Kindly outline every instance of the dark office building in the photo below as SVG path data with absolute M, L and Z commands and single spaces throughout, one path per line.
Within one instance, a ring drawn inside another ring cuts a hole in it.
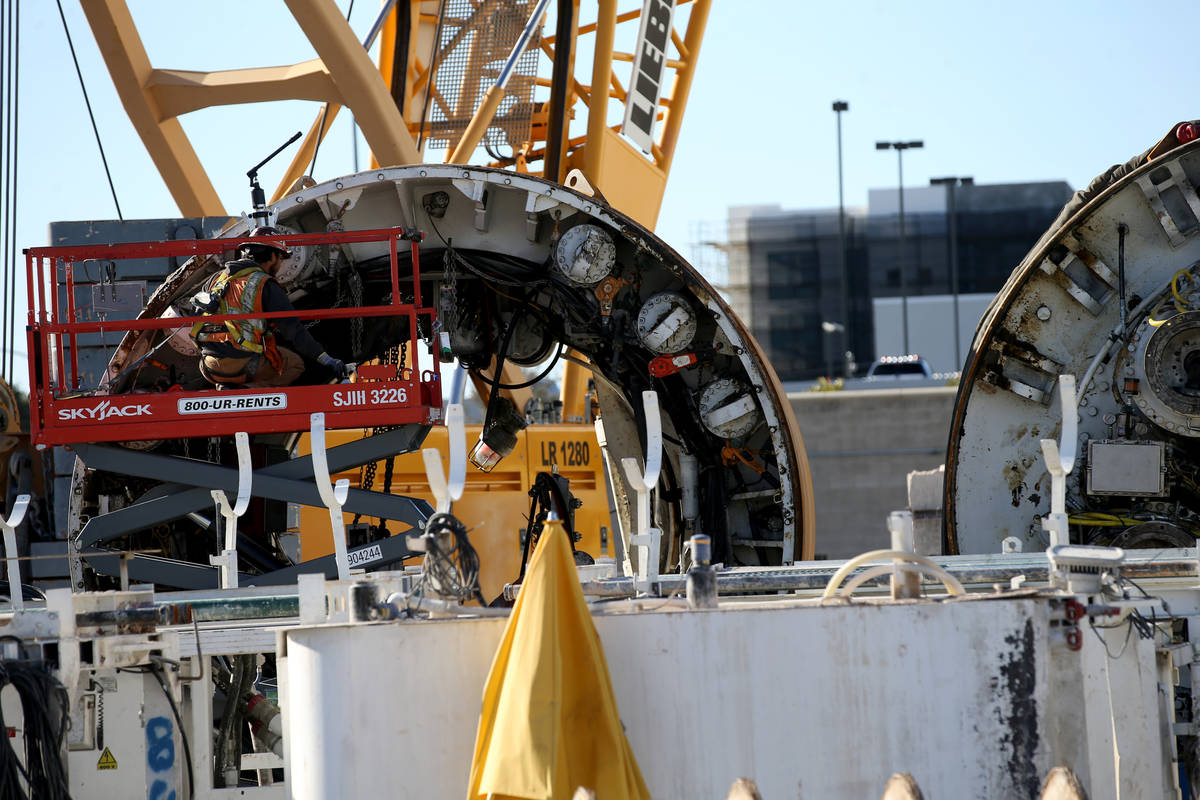
M 902 241 L 896 189 L 871 191 L 867 208 L 847 209 L 845 221 L 847 291 L 843 296 L 842 263 L 837 210 L 796 211 L 762 208 L 731 208 L 728 223 L 728 295 L 733 306 L 761 343 L 783 381 L 808 380 L 830 372 L 841 373 L 842 351 L 852 350 L 861 372 L 876 355 L 872 300 L 880 298 L 996 292 L 1073 193 L 1065 182 L 993 185 L 938 185 L 904 189 L 904 236 Z M 952 251 L 956 251 L 957 276 L 951 271 Z M 891 353 L 901 352 L 899 341 Z M 844 335 L 838 325 L 846 322 Z

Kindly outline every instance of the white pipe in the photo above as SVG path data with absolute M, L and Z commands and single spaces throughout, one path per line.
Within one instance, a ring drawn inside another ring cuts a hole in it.
M 318 411 L 310 416 L 310 439 L 313 468 L 315 482 L 322 500 L 329 510 L 339 580 L 346 580 L 350 577 L 344 521 L 342 509 L 348 495 L 349 481 L 344 478 L 337 480 L 336 485 L 331 486 L 326 450 L 324 414 Z
M 24 609 L 24 602 L 18 558 L 15 530 L 22 522 L 26 514 L 31 498 L 30 494 L 21 494 L 16 497 L 12 510 L 7 519 L 0 518 L 0 525 L 2 529 L 8 580 L 10 601 L 14 609 L 19 610 Z
M 960 596 L 966 593 L 960 581 L 943 568 L 936 565 L 932 567 L 922 564 L 907 564 L 902 568 L 907 572 L 924 574 L 940 580 L 951 596 Z M 871 580 L 890 573 L 895 569 L 894 565 L 883 564 L 866 570 L 856 575 L 837 591 L 837 597 L 848 598 L 862 585 Z
M 422 595 L 416 602 L 417 608 L 433 610 L 445 613 L 451 613 L 463 616 L 486 617 L 507 617 L 511 615 L 511 608 L 470 607 L 447 601 L 427 595 Z M 386 603 L 400 610 L 407 608 L 411 600 L 411 595 L 395 592 L 388 596 Z
M 541 18 L 545 13 L 550 0 L 538 0 L 527 22 L 500 71 L 494 85 L 501 88 L 505 87 L 520 57 L 526 48 Z
M 1090 363 L 1078 387 L 1078 393 L 1080 397 L 1085 396 L 1095 374 L 1117 340 L 1123 337 L 1124 332 L 1119 324 L 1112 329 L 1109 336 Z M 1133 320 L 1137 319 L 1165 296 L 1170 287 L 1169 287 L 1144 300 L 1129 313 L 1128 319 Z
M 859 566 L 872 561 L 886 559 L 899 559 L 940 569 L 940 565 L 926 557 L 909 552 L 894 550 L 876 550 L 863 553 L 847 561 L 830 579 L 822 595 L 823 599 L 835 596 L 837 589 L 849 574 Z M 955 581 L 961 594 L 962 592 L 961 583 Z
M 888 517 L 888 527 L 891 534 L 892 549 L 908 552 L 915 552 L 913 516 L 910 510 L 891 512 Z M 893 599 L 910 598 L 918 597 L 920 593 L 920 582 L 916 573 L 910 569 L 909 565 L 900 561 L 894 561 L 892 570 L 891 593 Z

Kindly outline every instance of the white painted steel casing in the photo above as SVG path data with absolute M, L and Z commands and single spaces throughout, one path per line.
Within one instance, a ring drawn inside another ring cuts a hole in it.
M 910 772 L 928 797 L 1033 797 L 1050 767 L 1070 763 L 1093 798 L 1165 797 L 1171 770 L 1164 748 L 1154 643 L 1134 636 L 1123 652 L 1124 628 L 1084 635 L 1080 652 L 1070 651 L 1053 628 L 1063 616 L 1057 600 L 1021 599 L 887 605 L 860 604 L 817 607 L 778 603 L 711 611 L 595 615 L 622 722 L 653 797 L 722 797 L 740 775 L 755 779 L 764 797 L 877 797 L 892 772 Z M 484 684 L 506 620 L 477 620 L 313 626 L 286 631 L 283 687 L 292 798 L 369 797 L 419 798 L 464 796 Z M 1100 636 L 1115 656 L 1107 657 Z
M 650 297 L 639 310 L 636 324 L 639 338 L 649 349 L 661 354 L 680 353 L 690 346 L 696 334 L 696 316 L 687 298 L 676 292 L 661 292 Z
M 555 251 L 555 261 L 562 274 L 573 283 L 580 286 L 594 286 L 611 272 L 616 260 L 616 250 L 612 237 L 598 226 L 583 223 L 567 230 L 558 241 Z
M 1015 536 L 1027 550 L 1043 549 L 1049 542 L 1038 521 L 1050 511 L 1050 480 L 1040 449 L 1040 439 L 1057 437 L 1062 417 L 1054 396 L 1058 376 L 1071 373 L 1078 378 L 1077 441 L 1114 438 L 1112 420 L 1123 412 L 1126 403 L 1146 398 L 1145 392 L 1117 397 L 1129 379 L 1137 379 L 1137 367 L 1111 350 L 1107 359 L 1096 360 L 1122 326 L 1119 280 L 1120 264 L 1124 260 L 1128 324 L 1133 335 L 1141 322 L 1133 303 L 1162 295 L 1176 272 L 1200 263 L 1200 205 L 1195 188 L 1200 182 L 1200 142 L 1193 142 L 1139 167 L 1102 190 L 1043 237 L 1015 271 L 981 321 L 962 380 L 948 441 L 945 493 L 949 552 L 972 553 L 1000 552 L 1002 541 Z M 1169 427 L 1159 430 L 1153 421 L 1139 418 L 1130 438 L 1190 437 L 1190 431 L 1163 417 Z
M 442 242 L 451 241 L 460 254 L 484 253 L 551 274 L 558 272 L 556 253 L 572 231 L 594 227 L 615 246 L 615 268 L 628 283 L 614 281 L 610 327 L 591 330 L 568 319 L 573 312 L 601 320 L 601 306 L 593 288 L 574 284 L 567 291 L 539 292 L 532 301 L 576 331 L 562 341 L 584 354 L 634 330 L 623 315 L 633 315 L 654 294 L 669 290 L 684 294 L 697 321 L 697 339 L 713 349 L 712 365 L 680 370 L 666 382 L 676 401 L 664 404 L 665 417 L 680 416 L 680 424 L 665 420 L 669 435 L 678 440 L 696 418 L 693 406 L 713 372 L 740 381 L 757 417 L 751 440 L 740 443 L 755 452 L 778 491 L 768 497 L 742 491 L 743 486 L 759 477 L 743 463 L 723 464 L 715 456 L 707 466 L 721 471 L 729 501 L 721 505 L 726 517 L 715 528 L 743 532 L 756 524 L 761 553 L 750 553 L 754 560 L 787 563 L 814 554 L 811 478 L 800 434 L 782 387 L 757 343 L 719 295 L 680 256 L 646 230 L 598 200 L 534 177 L 500 170 L 449 165 L 416 165 L 372 170 L 305 188 L 273 205 L 281 225 L 310 232 L 323 231 L 334 217 L 349 231 L 399 225 L 413 226 L 429 234 L 420 247 L 432 255 L 422 266 L 426 292 L 443 275 Z M 145 316 L 160 316 L 178 297 L 189 297 L 217 264 L 192 260 L 174 272 L 148 302 Z M 108 369 L 115 376 L 151 349 L 148 337 L 130 334 L 117 349 Z M 347 265 L 385 265 L 388 252 L 383 244 L 359 243 L 340 249 Z M 598 391 L 602 413 L 614 424 L 620 417 L 633 429 L 633 417 L 626 402 L 600 381 Z M 314 279 L 307 284 L 286 286 L 295 296 L 334 301 L 333 289 Z M 641 454 L 636 437 L 612 437 L 612 463 Z M 607 356 L 594 363 L 601 377 L 629 383 L 629 374 L 619 372 Z M 442 192 L 448 200 L 441 216 L 431 218 L 424 199 Z M 248 233 L 246 221 L 235 221 L 220 235 L 237 238 Z M 719 441 L 705 441 L 691 445 L 692 452 L 719 453 Z M 665 534 L 678 544 L 682 524 L 675 512 Z M 194 370 L 194 361 L 172 350 L 172 366 Z M 675 468 L 679 447 L 669 443 L 664 457 Z M 463 267 L 459 289 L 478 280 Z M 623 476 L 610 476 L 619 498 L 623 493 Z M 622 531 L 629 527 L 623 504 L 618 504 Z M 781 528 L 756 521 L 781 519 Z

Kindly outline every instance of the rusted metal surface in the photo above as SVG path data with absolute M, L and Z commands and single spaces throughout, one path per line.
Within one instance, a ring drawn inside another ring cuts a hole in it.
M 944 548 L 946 553 L 997 553 L 1004 538 L 1017 537 L 1027 551 L 1046 547 L 1047 539 L 1039 521 L 1049 510 L 1049 484 L 1039 440 L 1059 437 L 1055 384 L 1059 374 L 1072 373 L 1079 381 L 1122 323 L 1117 273 L 1123 262 L 1126 286 L 1126 311 L 1131 313 L 1139 302 L 1161 293 L 1176 272 L 1200 262 L 1200 224 L 1190 228 L 1182 221 L 1192 200 L 1175 204 L 1176 221 L 1183 232 L 1172 238 L 1156 210 L 1157 192 L 1168 198 L 1177 189 L 1185 199 L 1200 176 L 1200 142 L 1161 152 L 1154 162 L 1116 168 L 1081 196 L 1082 203 L 1063 215 L 1019 265 L 980 322 L 963 375 L 951 423 L 946 455 Z M 1082 438 L 1111 438 L 1112 424 L 1105 419 L 1123 412 L 1125 400 L 1114 398 L 1114 386 L 1127 370 L 1112 351 L 1087 386 L 1079 386 L 1079 431 Z M 1150 424 L 1129 432 L 1129 437 L 1165 438 Z M 1076 495 L 1067 504 L 1072 509 L 1089 507 Z

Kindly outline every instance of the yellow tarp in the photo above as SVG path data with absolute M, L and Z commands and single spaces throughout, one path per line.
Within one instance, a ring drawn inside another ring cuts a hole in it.
M 572 552 L 561 524 L 550 520 L 541 536 L 485 687 L 467 800 L 482 798 L 569 799 L 577 787 L 588 787 L 604 800 L 642 799 L 650 796 L 622 728 L 603 651 L 576 575 Z

